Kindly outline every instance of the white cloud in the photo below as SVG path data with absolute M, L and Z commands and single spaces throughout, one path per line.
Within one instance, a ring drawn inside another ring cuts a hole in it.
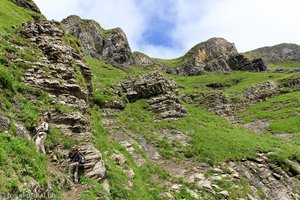
M 132 50 L 142 51 L 150 56 L 166 58 L 177 57 L 183 54 L 196 44 L 212 37 L 222 37 L 236 44 L 237 48 L 241 52 L 264 46 L 287 42 L 300 44 L 300 29 L 298 25 L 300 0 L 191 0 L 88 0 L 34 0 L 48 19 L 55 19 L 59 21 L 71 14 L 76 14 L 84 18 L 94 19 L 100 23 L 103 28 L 107 28 L 121 27 L 127 35 Z M 171 30 L 170 36 L 175 46 L 169 47 L 165 47 L 161 45 L 152 45 L 143 40 L 143 34 L 145 30 L 150 30 L 153 25 L 148 23 L 154 14 L 163 20 L 174 23 L 174 29 Z
M 183 0 L 178 2 L 178 10 L 177 8 L 179 22 L 176 29 L 176 39 L 184 38 L 185 48 L 189 48 L 198 42 L 206 40 L 212 37 L 223 37 L 231 42 L 235 43 L 239 51 L 246 51 L 268 45 L 273 45 L 285 42 L 300 43 L 300 28 L 297 27 L 297 21 L 300 17 L 300 12 L 297 11 L 300 6 L 300 2 L 297 0 L 262 0 L 212 0 L 201 6 L 200 3 L 194 6 L 199 7 L 199 14 L 195 14 L 195 7 L 186 5 L 182 5 Z

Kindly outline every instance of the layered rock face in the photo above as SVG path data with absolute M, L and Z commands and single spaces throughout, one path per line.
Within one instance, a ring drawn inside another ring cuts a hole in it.
M 83 145 L 85 146 L 81 146 L 80 148 L 82 152 L 85 156 L 85 160 L 86 160 L 85 164 L 83 165 L 85 173 L 86 176 L 94 179 L 100 181 L 105 177 L 106 168 L 105 167 L 103 159 L 102 161 L 102 156 L 100 152 L 91 145 Z
M 90 69 L 85 65 L 79 52 L 73 48 L 65 44 L 63 40 L 64 32 L 60 27 L 59 23 L 48 21 L 35 21 L 26 23 L 22 26 L 25 28 L 21 31 L 21 35 L 37 45 L 37 47 L 41 50 L 42 54 L 37 62 L 32 63 L 32 67 L 25 72 L 23 81 L 28 84 L 41 88 L 49 92 L 59 99 L 57 100 L 63 104 L 79 105 L 81 109 L 86 107 L 86 102 L 92 95 L 91 77 L 92 75 Z M 82 83 L 79 82 L 78 78 L 82 78 Z
M 149 106 L 149 110 L 150 110 L 157 114 L 157 119 L 175 119 L 180 118 L 185 116 L 186 111 L 181 105 L 179 101 L 177 87 L 175 82 L 167 79 L 164 76 L 157 72 L 154 73 L 131 77 L 128 78 L 124 81 L 119 84 L 121 90 L 125 95 L 129 101 L 133 102 L 139 99 L 148 99 Z
M 84 50 L 85 55 L 87 55 L 97 59 L 106 61 L 114 65 L 123 69 L 127 66 L 133 64 L 132 53 L 125 34 L 120 28 L 117 28 L 109 30 L 104 30 L 96 21 L 90 20 L 84 20 L 77 16 L 70 16 L 63 20 L 62 23 L 68 33 L 74 36 L 79 39 L 82 43 Z
M 23 82 L 30 85 L 41 88 L 49 93 L 49 97 L 52 98 L 54 103 L 63 105 L 69 107 L 74 110 L 74 108 L 82 112 L 88 111 L 87 104 L 93 92 L 91 84 L 92 73 L 89 67 L 85 64 L 79 51 L 66 44 L 64 38 L 64 32 L 60 27 L 59 23 L 51 21 L 35 21 L 23 24 L 23 29 L 20 34 L 34 44 L 40 50 L 39 61 L 30 63 L 31 67 L 24 72 Z M 70 137 L 78 143 L 86 157 L 86 162 L 84 166 L 86 176 L 93 178 L 99 181 L 103 179 L 105 175 L 105 166 L 100 152 L 94 148 L 91 143 L 92 135 L 89 131 L 88 127 L 89 123 L 85 116 L 79 112 L 68 112 L 62 113 L 55 110 L 49 110 L 48 114 L 51 127 L 61 130 L 61 137 Z M 54 162 L 58 169 L 63 169 L 67 168 L 69 163 L 66 161 L 68 157 L 68 151 L 60 141 L 59 141 L 55 148 L 51 153 Z M 63 155 L 65 159 L 59 161 L 56 157 L 58 154 Z
M 234 44 L 229 42 L 222 38 L 212 38 L 204 42 L 199 44 L 195 46 L 184 55 L 179 63 L 175 68 L 170 68 L 166 71 L 173 74 L 185 75 L 189 76 L 194 75 L 202 75 L 205 71 L 214 72 L 228 72 L 233 70 L 254 71 L 262 71 L 266 70 L 266 66 L 264 65 L 263 61 L 258 59 L 254 60 L 250 60 L 239 54 L 238 53 Z
M 183 66 L 186 67 L 198 67 L 198 68 L 203 70 L 205 69 L 211 71 L 215 71 L 222 70 L 229 71 L 230 69 L 226 61 L 230 55 L 231 56 L 237 54 L 237 52 L 236 48 L 234 44 L 229 42 L 222 38 L 212 38 L 205 42 L 199 44 L 193 47 L 184 57 L 183 62 Z

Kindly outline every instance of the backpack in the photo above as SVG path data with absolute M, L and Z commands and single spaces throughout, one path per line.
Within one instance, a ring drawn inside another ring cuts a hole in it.
M 80 164 L 84 164 L 85 163 L 85 159 L 82 153 L 78 153 L 79 158 L 79 162 Z

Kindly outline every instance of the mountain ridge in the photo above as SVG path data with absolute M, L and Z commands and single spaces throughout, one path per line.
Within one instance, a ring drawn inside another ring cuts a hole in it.
M 116 33 L 103 29 L 93 20 L 86 21 L 74 16 L 75 25 L 66 30 L 60 22 L 37 19 L 43 19 L 42 15 L 17 6 L 9 0 L 2 0 L 0 5 L 11 11 L 2 10 L 8 20 L 0 23 L 0 195 L 25 194 L 30 198 L 43 196 L 58 199 L 229 199 L 287 199 L 296 200 L 300 198 L 300 156 L 299 143 L 300 74 L 296 71 L 278 73 L 272 69 L 266 71 L 264 63 L 259 59 L 253 61 L 238 53 L 232 44 L 221 38 L 215 38 L 198 45 L 184 57 L 171 60 L 153 59 L 144 54 L 136 52 L 132 53 L 123 31 L 115 28 Z M 45 142 L 47 155 L 38 154 L 31 139 L 31 127 L 42 113 L 47 118 L 52 129 Z M 67 173 L 68 165 L 68 152 L 73 145 L 78 145 L 87 159 L 82 170 L 80 185 L 74 185 Z M 205 71 L 197 75 L 185 76 L 194 68 Z M 181 73 L 170 73 L 172 69 L 180 70 L 181 66 L 189 66 Z M 99 45 L 101 51 L 97 52 L 97 45 L 87 48 L 96 41 L 102 41 Z M 95 34 L 95 40 L 88 36 Z M 78 37 L 68 34 L 68 30 Z M 85 30 L 90 26 L 93 31 Z M 88 39 L 84 45 L 84 38 Z

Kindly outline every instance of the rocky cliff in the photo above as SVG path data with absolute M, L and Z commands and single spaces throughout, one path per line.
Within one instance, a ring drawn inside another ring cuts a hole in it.
M 261 59 L 251 60 L 237 53 L 234 45 L 221 38 L 214 38 L 195 46 L 186 55 L 174 60 L 153 59 L 142 53 L 131 53 L 125 34 L 119 29 L 105 31 L 97 22 L 73 16 L 63 20 L 63 25 L 54 21 L 38 20 L 31 16 L 32 12 L 23 9 L 30 1 L 22 1 L 21 8 L 15 5 L 13 14 L 22 13 L 31 21 L 22 23 L 22 17 L 17 17 L 19 26 L 12 24 L 1 29 L 0 40 L 0 198 L 7 194 L 25 194 L 30 200 L 42 194 L 53 194 L 55 199 L 247 199 L 287 199 L 296 200 L 300 198 L 299 109 L 299 74 L 258 73 L 265 70 L 265 66 Z M 267 115 L 284 131 L 289 133 L 287 139 L 256 133 L 241 126 L 241 113 L 248 109 L 253 112 L 249 117 L 262 120 Z M 31 127 L 40 114 L 47 116 L 52 130 L 46 140 L 46 155 L 37 154 L 30 136 Z M 67 172 L 69 163 L 68 156 L 69 149 L 75 144 L 79 146 L 85 157 L 86 161 L 82 168 L 81 180 L 79 185 L 74 186 Z M 131 64 L 139 67 L 126 71 Z M 5 2 L 12 6 L 11 0 L 3 0 L 0 4 Z M 187 77 L 185 75 L 198 75 L 210 71 L 201 76 Z
M 234 44 L 229 42 L 222 38 L 212 38 L 208 40 L 195 46 L 184 55 L 183 57 L 179 58 L 178 64 L 173 68 L 169 68 L 168 71 L 175 74 L 184 75 L 198 75 L 202 74 L 206 71 L 213 72 L 229 72 L 233 70 L 252 71 L 265 71 L 266 67 L 262 60 L 250 60 L 246 58 L 242 55 L 238 54 Z
M 51 21 L 34 21 L 23 24 L 20 34 L 34 45 L 40 50 L 39 59 L 37 62 L 31 62 L 27 60 L 22 60 L 22 62 L 30 63 L 31 67 L 25 71 L 22 81 L 28 85 L 40 88 L 48 92 L 53 104 L 61 105 L 81 112 L 72 112 L 62 113 L 54 109 L 47 110 L 47 115 L 52 127 L 60 130 L 65 137 L 71 137 L 78 141 L 81 148 L 86 155 L 87 162 L 84 166 L 86 176 L 101 181 L 105 175 L 105 167 L 100 152 L 93 147 L 92 142 L 92 135 L 89 131 L 89 122 L 82 113 L 88 112 L 88 105 L 91 101 L 93 90 L 91 83 L 92 74 L 90 68 L 83 62 L 81 52 L 67 44 L 64 31 L 61 27 L 59 23 Z M 67 163 L 65 162 L 68 157 L 68 151 L 60 141 L 54 149 L 50 152 L 57 168 L 62 171 L 67 167 Z M 56 159 L 58 154 L 63 156 L 65 159 Z
M 153 59 L 142 53 L 136 52 L 132 54 L 125 33 L 120 29 L 104 30 L 98 23 L 92 20 L 84 20 L 77 16 L 70 16 L 62 21 L 67 32 L 78 38 L 82 43 L 84 48 L 85 54 L 97 59 L 106 61 L 118 67 L 124 67 L 132 65 L 146 69 L 151 69 L 160 68 L 169 73 L 183 75 L 198 75 L 202 74 L 206 71 L 213 72 L 226 72 L 234 70 L 255 71 L 264 71 L 266 67 L 262 60 L 258 59 L 251 60 L 238 53 L 234 44 L 229 42 L 222 38 L 212 38 L 195 46 L 183 56 L 177 59 L 172 66 L 169 66 L 157 59 Z
M 84 54 L 92 57 L 98 59 L 106 61 L 118 67 L 124 69 L 133 63 L 132 53 L 125 34 L 120 28 L 117 28 L 109 30 L 104 30 L 96 21 L 92 20 L 88 20 L 82 19 L 77 16 L 70 16 L 63 20 L 62 23 L 68 33 L 78 38 L 81 42 L 83 46 L 84 50 Z

